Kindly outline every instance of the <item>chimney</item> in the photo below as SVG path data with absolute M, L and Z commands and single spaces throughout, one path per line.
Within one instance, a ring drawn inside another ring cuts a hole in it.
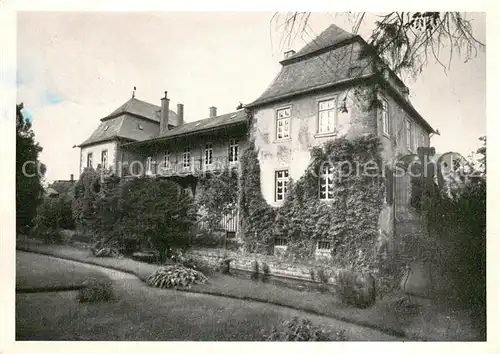
M 184 122 L 184 105 L 180 103 L 178 103 L 177 106 L 177 126 L 179 126 L 183 124 Z
M 165 95 L 161 100 L 161 105 L 160 126 L 160 135 L 168 130 L 169 110 L 169 100 L 167 97 L 167 91 L 165 91 Z
M 73 183 L 74 179 L 74 175 L 72 174 L 70 174 L 70 181 L 72 181 Z
M 287 59 L 292 56 L 296 53 L 294 50 L 287 50 L 289 51 L 284 52 L 284 59 Z
M 209 117 L 212 118 L 217 116 L 217 108 L 213 106 L 211 108 L 210 106 L 209 113 Z

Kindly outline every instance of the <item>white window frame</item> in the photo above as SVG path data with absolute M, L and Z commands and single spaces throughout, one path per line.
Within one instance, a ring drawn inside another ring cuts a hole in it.
M 275 202 L 279 203 L 284 201 L 286 196 L 289 177 L 289 170 L 287 169 L 278 169 L 280 170 L 275 170 Z M 277 189 L 281 187 L 282 191 L 280 193 Z M 281 195 L 281 199 L 279 198 Z
M 425 132 L 421 132 L 420 137 L 421 135 L 421 146 L 426 147 L 427 143 L 426 145 L 426 136 Z
M 405 121 L 405 132 L 406 146 L 409 151 L 413 151 L 413 135 L 412 130 L 413 132 L 412 121 L 408 118 L 406 118 Z
M 381 115 L 382 129 L 382 133 L 387 136 L 390 136 L 390 124 L 389 109 L 389 105 L 387 100 L 383 98 L 382 101 Z
M 87 167 L 91 167 L 92 169 L 93 165 L 93 154 L 94 153 L 91 152 L 87 153 Z
M 321 166 L 319 177 L 319 199 L 321 200 L 328 201 L 334 199 L 329 197 L 330 192 L 334 191 L 335 181 L 335 170 L 333 165 L 326 163 Z M 325 186 L 324 197 L 322 197 L 322 183 Z M 331 179 L 331 183 L 328 181 Z
M 150 156 L 148 156 L 146 160 L 146 173 L 147 175 L 151 175 L 152 173 L 152 157 Z
M 206 143 L 204 149 L 204 157 L 203 162 L 204 160 L 204 166 L 211 166 L 213 163 L 213 144 L 211 143 Z
M 319 134 L 330 134 L 335 132 L 337 128 L 338 108 L 338 96 L 326 98 L 317 101 L 317 127 L 318 125 L 317 132 Z M 333 122 L 329 122 L 330 117 L 327 117 L 327 128 L 331 129 L 322 130 L 323 124 L 322 126 L 321 112 L 333 112 Z M 327 102 L 333 102 L 333 107 L 321 108 L 321 105 Z
M 189 169 L 191 166 L 191 148 L 188 146 L 184 148 L 183 155 L 183 168 L 185 169 Z
M 238 140 L 236 139 L 230 139 L 229 142 L 229 154 L 228 159 L 230 163 L 233 163 L 238 162 L 238 151 L 239 147 Z
M 101 151 L 101 168 L 105 169 L 107 168 L 107 164 L 108 150 L 106 149 Z
M 276 141 L 284 141 L 290 139 L 291 125 L 291 112 L 292 106 L 287 106 L 276 109 L 275 113 L 275 117 Z M 280 117 L 280 112 L 283 112 L 282 116 Z

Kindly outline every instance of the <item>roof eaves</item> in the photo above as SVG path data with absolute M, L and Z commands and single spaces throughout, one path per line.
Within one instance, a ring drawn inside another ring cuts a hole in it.
M 151 139 L 139 141 L 124 144 L 121 146 L 129 146 L 136 145 L 134 146 L 144 145 L 148 143 L 160 141 L 164 141 L 181 137 L 189 136 L 204 133 L 216 131 L 225 128 L 233 126 L 240 124 L 244 124 L 248 121 L 244 120 L 239 120 L 239 121 L 227 123 L 227 124 L 220 125 L 210 128 L 197 130 L 184 132 L 179 134 L 171 135 L 156 137 Z
M 84 142 L 79 145 L 76 146 L 80 148 L 81 148 L 98 144 L 109 141 L 111 141 L 115 140 L 119 137 L 115 136 L 111 136 L 106 138 L 93 140 L 89 142 Z
M 268 98 L 260 100 L 258 99 L 251 103 L 244 106 L 244 108 L 253 108 L 261 105 L 266 104 L 288 98 L 307 93 L 318 90 L 340 86 L 348 84 L 353 84 L 359 81 L 363 81 L 372 77 L 374 75 L 370 73 L 371 74 L 363 75 L 358 77 L 345 79 L 325 84 L 319 85 L 289 93 Z

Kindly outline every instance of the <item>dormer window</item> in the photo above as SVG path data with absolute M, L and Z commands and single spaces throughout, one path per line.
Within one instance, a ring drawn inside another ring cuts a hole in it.
M 143 130 L 144 128 L 142 124 L 138 124 L 137 126 L 139 130 Z
M 109 129 L 109 125 L 105 125 L 104 130 L 105 131 L 107 131 Z

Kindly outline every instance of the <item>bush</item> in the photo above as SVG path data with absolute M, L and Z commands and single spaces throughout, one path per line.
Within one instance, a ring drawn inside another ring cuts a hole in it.
M 269 280 L 270 270 L 270 268 L 268 264 L 267 263 L 263 263 L 262 268 L 263 275 L 261 280 L 265 282 Z
M 213 231 L 211 232 L 207 230 L 201 230 L 191 239 L 191 244 L 195 246 L 211 248 L 216 248 L 223 247 L 224 241 L 224 237 L 221 232 Z
M 146 278 L 147 283 L 152 286 L 162 288 L 167 288 L 188 287 L 193 284 L 200 284 L 205 283 L 209 280 L 200 272 L 177 264 L 162 267 L 158 269 L 152 274 Z
M 80 303 L 86 303 L 101 302 L 101 301 L 108 302 L 116 299 L 114 294 L 111 281 L 107 281 L 91 279 L 84 282 L 85 287 L 81 289 L 78 293 L 77 298 Z
M 314 283 L 315 280 L 315 272 L 314 268 L 310 268 L 309 271 L 311 279 Z
M 350 270 L 341 270 L 337 276 L 335 288 L 337 294 L 343 303 L 361 308 L 365 308 L 374 304 L 376 298 L 375 283 L 374 278 L 370 275 L 363 275 Z
M 204 260 L 191 257 L 189 257 L 181 264 L 184 266 L 191 269 L 196 270 L 206 275 L 209 275 L 214 273 L 215 272 L 215 268 L 205 261 Z
M 222 260 L 219 263 L 219 268 L 222 274 L 230 274 L 230 263 L 234 260 L 230 258 L 225 257 L 227 258 L 220 259 Z
M 97 249 L 93 251 L 93 255 L 96 257 L 117 257 L 119 256 L 119 252 L 115 248 L 107 247 L 102 247 L 104 248 Z
M 258 280 L 259 276 L 259 265 L 257 261 L 255 260 L 252 264 L 253 271 L 251 277 L 252 280 Z
M 267 336 L 266 341 L 343 341 L 348 340 L 344 330 L 336 332 L 331 332 L 323 330 L 321 327 L 313 325 L 310 320 L 297 318 L 299 317 L 294 317 L 291 321 L 285 321 L 280 326 L 273 328 L 272 332 Z
M 41 238 L 46 242 L 51 243 L 60 243 L 62 239 L 61 229 L 62 215 L 61 211 L 62 205 L 60 198 L 45 198 L 37 209 L 37 213 L 34 221 L 35 225 L 32 231 L 33 236 Z
M 327 274 L 327 273 L 324 268 L 320 268 L 318 271 L 318 277 L 321 282 L 325 284 L 328 283 L 329 277 Z

